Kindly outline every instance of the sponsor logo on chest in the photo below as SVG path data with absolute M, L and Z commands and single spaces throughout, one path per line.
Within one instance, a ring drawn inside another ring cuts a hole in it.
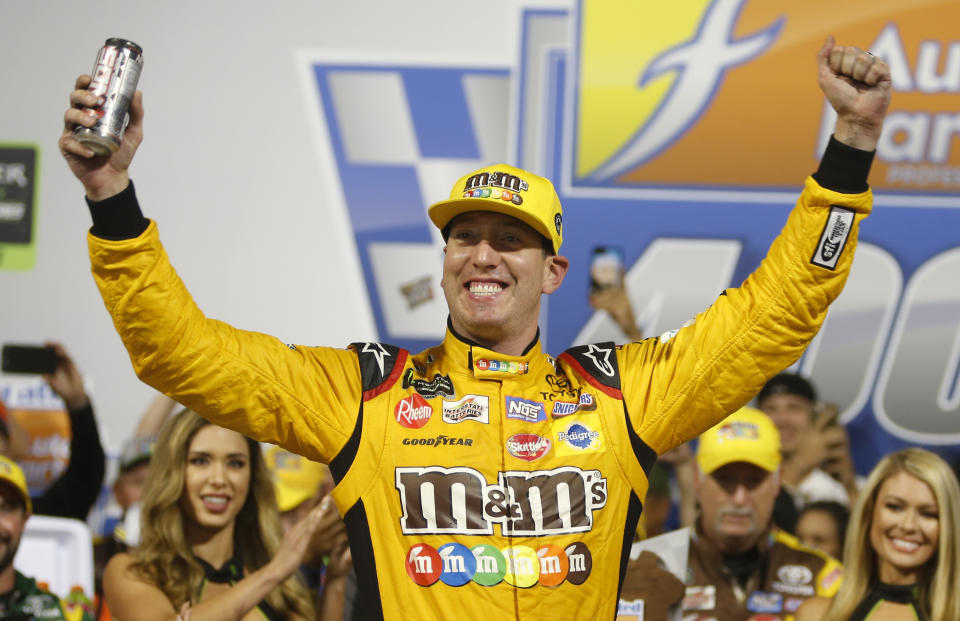
M 407 428 L 415 429 L 422 428 L 430 419 L 434 409 L 418 394 L 413 394 L 399 401 L 395 407 L 395 418 L 398 423 Z
M 489 484 L 480 472 L 471 468 L 430 466 L 417 468 L 399 467 L 395 469 L 395 482 L 402 508 L 401 528 L 404 535 L 435 534 L 492 535 L 494 524 L 500 524 L 502 535 L 538 536 L 591 531 L 594 512 L 604 507 L 607 499 L 607 481 L 598 470 L 584 470 L 568 466 L 550 470 L 499 472 L 497 484 Z
M 794 595 L 809 597 L 815 594 L 813 583 L 813 573 L 811 569 L 802 565 L 783 565 L 777 569 L 777 580 L 772 583 L 773 589 L 779 592 Z
M 567 456 L 604 451 L 604 444 L 598 415 L 580 415 L 554 421 L 551 426 L 553 437 L 556 442 L 558 456 Z
M 481 586 L 492 587 L 502 582 L 514 587 L 527 588 L 537 585 L 555 587 L 566 581 L 577 586 L 583 584 L 592 572 L 592 557 L 589 549 L 583 542 L 576 542 L 563 548 L 553 545 L 546 545 L 536 549 L 523 545 L 511 546 L 499 549 L 489 544 L 479 544 L 470 548 L 460 543 L 452 542 L 435 548 L 427 543 L 418 543 L 411 546 L 406 554 L 405 567 L 408 576 L 418 585 L 427 587 L 440 582 L 449 586 L 463 586 L 471 582 Z
M 545 406 L 542 402 L 528 400 L 517 397 L 507 396 L 505 400 L 506 412 L 506 417 L 512 419 L 516 419 L 532 423 L 546 420 Z
M 489 421 L 489 397 L 482 395 L 465 395 L 461 400 L 453 401 L 443 401 L 443 410 L 442 417 L 444 422 L 455 424 L 469 420 L 487 424 Z
M 589 393 L 581 393 L 578 402 L 560 401 L 555 401 L 553 405 L 552 414 L 553 418 L 559 418 L 573 414 L 582 411 L 593 411 L 597 409 L 596 401 L 593 395 Z
M 713 585 L 687 586 L 681 608 L 685 611 L 700 611 L 713 610 L 716 606 L 716 587 Z
M 783 596 L 779 593 L 772 593 L 768 592 L 754 591 L 748 598 L 746 602 L 746 607 L 748 611 L 758 613 L 778 613 L 782 611 L 783 607 Z
M 488 371 L 498 373 L 518 375 L 525 375 L 529 370 L 529 363 L 513 361 L 481 358 L 475 361 L 475 365 L 476 369 L 484 372 Z
M 418 394 L 428 399 L 440 396 L 446 397 L 451 399 L 455 398 L 455 390 L 449 375 L 441 375 L 437 372 L 431 381 L 416 378 L 415 373 L 413 368 L 408 368 L 403 375 L 402 384 L 402 389 L 408 389 L 412 387 Z
M 644 621 L 644 600 L 640 599 L 634 600 L 625 600 L 621 599 L 618 603 L 617 614 L 617 621 Z
M 549 452 L 551 445 L 550 440 L 539 435 L 527 433 L 513 434 L 506 442 L 507 451 L 514 457 L 527 461 L 534 461 L 544 456 Z
M 545 401 L 549 401 L 553 402 L 561 399 L 570 400 L 575 400 L 580 398 L 582 390 L 579 386 L 574 386 L 566 376 L 549 374 L 544 377 L 547 384 L 547 389 L 540 392 L 541 398 Z
M 462 437 L 454 437 L 441 434 L 434 437 L 423 438 L 411 437 L 402 438 L 402 444 L 409 446 L 433 446 L 437 447 L 444 446 L 472 446 L 473 439 Z

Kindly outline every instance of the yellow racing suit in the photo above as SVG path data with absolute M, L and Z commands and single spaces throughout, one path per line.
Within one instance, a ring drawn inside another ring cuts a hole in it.
M 169 263 L 154 223 L 144 219 L 142 232 L 123 240 L 98 237 L 97 209 L 110 213 L 130 207 L 140 213 L 132 187 L 102 204 L 91 204 L 95 226 L 88 240 L 95 279 L 140 378 L 218 424 L 328 464 L 337 482 L 334 498 L 346 521 L 359 583 L 357 618 L 416 619 L 436 618 L 497 619 L 613 618 L 632 538 L 648 486 L 647 474 L 657 455 L 692 438 L 747 402 L 769 378 L 797 359 L 822 322 L 829 303 L 839 294 L 850 268 L 859 220 L 870 211 L 870 191 L 848 194 L 827 190 L 811 178 L 761 266 L 738 288 L 728 289 L 689 325 L 662 336 L 619 347 L 606 343 L 574 348 L 553 359 L 534 340 L 522 356 L 507 356 L 473 344 L 449 330 L 442 344 L 417 354 L 379 343 L 356 343 L 345 349 L 286 345 L 271 336 L 239 330 L 204 316 Z

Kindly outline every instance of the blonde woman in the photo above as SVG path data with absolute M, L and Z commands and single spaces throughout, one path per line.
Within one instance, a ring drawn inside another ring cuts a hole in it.
M 937 455 L 919 448 L 909 448 L 887 456 L 877 464 L 861 491 L 848 528 L 844 550 L 844 574 L 842 587 L 832 600 L 820 598 L 808 600 L 797 610 L 796 621 L 824 620 L 829 621 L 904 620 L 955 621 L 960 619 L 960 599 L 956 592 L 960 579 L 960 540 L 954 531 L 960 516 L 960 487 L 949 465 Z
M 313 619 L 315 612 L 310 596 L 294 575 L 320 518 L 319 509 L 312 511 L 281 539 L 273 487 L 258 444 L 238 433 L 209 423 L 190 410 L 184 410 L 167 422 L 158 439 L 142 503 L 140 546 L 135 550 L 112 558 L 103 575 L 105 596 L 113 617 L 120 620 L 174 621 L 181 611 L 193 621 L 249 619 Z

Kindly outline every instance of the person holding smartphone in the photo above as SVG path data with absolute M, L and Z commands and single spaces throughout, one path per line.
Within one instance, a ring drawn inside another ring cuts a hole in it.
M 70 459 L 64 472 L 33 500 L 33 512 L 39 514 L 84 520 L 99 495 L 106 470 L 105 456 L 92 404 L 85 390 L 82 374 L 63 346 L 57 342 L 40 347 L 4 347 L 4 371 L 10 373 L 39 374 L 55 394 L 63 400 L 71 424 Z
M 858 480 L 850 453 L 848 436 L 845 429 L 837 419 L 836 407 L 819 403 L 813 384 L 802 376 L 790 373 L 782 373 L 769 380 L 757 395 L 757 407 L 771 418 L 781 433 L 783 459 L 782 486 L 790 493 L 799 510 L 808 503 L 820 501 L 833 501 L 849 507 L 856 498 Z
M 630 341 L 642 341 L 643 333 L 637 323 L 624 281 L 624 257 L 623 250 L 616 246 L 597 246 L 592 253 L 590 268 L 590 289 L 589 302 L 593 309 L 607 311 Z
M 512 166 L 497 163 L 466 174 L 455 183 L 448 199 L 432 205 L 427 214 L 445 239 L 441 284 L 450 313 L 443 342 L 418 354 L 381 343 L 355 343 L 348 349 L 291 345 L 205 317 L 175 272 L 160 241 L 157 225 L 143 216 L 127 171 L 144 134 L 142 93 L 136 93 L 122 146 L 110 157 L 97 157 L 73 137 L 75 128 L 93 125 L 88 75 L 76 80 L 59 147 L 85 191 L 94 222 L 88 239 L 94 277 L 140 378 L 216 423 L 328 464 L 337 484 L 332 495 L 345 519 L 359 586 L 354 618 L 484 620 L 530 618 L 553 614 L 590 619 L 615 617 L 618 591 L 656 457 L 708 429 L 750 400 L 767 380 L 797 359 L 819 328 L 831 301 L 841 292 L 850 268 L 859 225 L 873 205 L 867 177 L 889 102 L 891 81 L 888 65 L 854 47 L 837 46 L 830 36 L 816 55 L 820 88 L 838 114 L 833 138 L 763 263 L 741 287 L 728 289 L 694 321 L 664 335 L 629 344 L 593 343 L 550 356 L 541 349 L 538 322 L 543 296 L 560 288 L 571 262 L 559 253 L 564 238 L 562 206 L 550 180 Z

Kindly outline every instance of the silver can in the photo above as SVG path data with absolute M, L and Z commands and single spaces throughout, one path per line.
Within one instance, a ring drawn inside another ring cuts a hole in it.
M 127 121 L 130 103 L 136 90 L 143 63 L 142 48 L 138 45 L 122 38 L 109 38 L 99 52 L 88 90 L 97 95 L 99 103 L 94 109 L 98 118 L 96 124 L 91 127 L 77 127 L 75 133 L 76 139 L 99 155 L 108 155 L 116 151 L 121 143 L 123 131 Z

